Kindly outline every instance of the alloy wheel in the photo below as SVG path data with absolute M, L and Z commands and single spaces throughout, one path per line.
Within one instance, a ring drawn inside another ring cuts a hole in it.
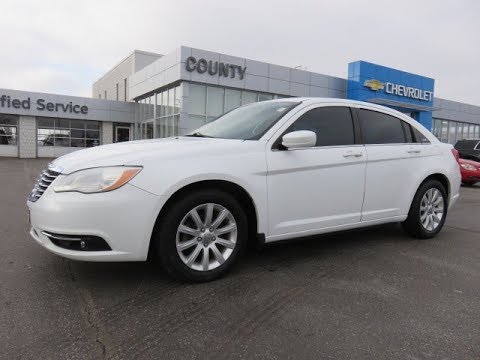
M 434 231 L 440 224 L 444 214 L 444 202 L 443 197 L 441 193 L 438 189 L 434 188 L 430 188 L 426 192 L 422 198 L 420 205 L 420 220 L 423 227 L 428 231 Z
M 194 270 L 201 271 L 210 271 L 222 265 L 231 255 L 235 248 L 237 240 L 237 224 L 233 215 L 228 209 L 221 205 L 214 203 L 206 203 L 197 206 L 189 211 L 182 219 L 177 229 L 176 238 L 176 246 L 177 252 L 180 258 L 185 265 Z

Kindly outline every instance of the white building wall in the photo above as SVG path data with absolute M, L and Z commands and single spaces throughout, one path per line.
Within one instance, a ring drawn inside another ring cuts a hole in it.
M 111 122 L 102 122 L 101 139 L 102 137 L 102 145 L 105 144 L 109 144 L 113 143 L 113 123 Z
M 36 158 L 37 141 L 37 137 L 36 118 L 33 116 L 27 116 L 23 115 L 19 116 L 18 131 L 19 132 L 18 139 L 19 154 L 18 154 L 20 158 Z
M 129 77 L 129 97 L 133 99 L 142 95 L 178 81 L 189 81 L 253 91 L 289 96 L 303 96 L 345 98 L 347 80 L 340 78 L 287 67 L 204 50 L 181 46 L 173 52 L 164 56 Z M 196 71 L 190 72 L 186 70 L 186 59 L 190 56 L 194 56 L 197 60 L 203 58 L 209 60 L 238 65 L 246 68 L 245 76 L 241 80 L 238 75 L 234 78 L 208 74 L 208 72 L 201 74 Z
M 158 54 L 135 50 L 93 84 L 92 89 L 92 97 L 95 98 L 123 101 L 129 101 L 129 86 L 128 81 L 129 76 L 138 71 L 159 58 L 162 55 Z M 117 83 L 118 85 L 118 99 L 117 96 Z M 107 96 L 105 99 L 105 90 Z

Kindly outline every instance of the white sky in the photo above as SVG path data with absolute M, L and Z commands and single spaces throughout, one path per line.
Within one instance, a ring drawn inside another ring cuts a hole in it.
M 92 0 L 0 0 L 0 88 L 8 88 L 84 96 L 91 96 L 91 84 L 106 71 L 134 49 L 167 53 L 182 45 L 195 47 L 292 67 L 301 65 L 312 71 L 346 78 L 348 61 L 364 60 L 435 78 L 435 96 L 480 105 L 478 86 L 480 82 L 480 1 L 476 0 L 395 0 L 255 0 L 221 1 L 215 0 Z

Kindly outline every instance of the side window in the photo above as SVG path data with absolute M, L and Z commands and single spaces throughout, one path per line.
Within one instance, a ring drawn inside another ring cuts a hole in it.
M 412 143 L 416 142 L 413 138 L 411 125 L 404 121 L 401 121 L 401 123 L 403 127 L 406 140 L 407 143 Z
M 430 142 L 421 132 L 414 127 L 412 127 L 413 134 L 414 138 L 414 142 L 419 143 L 425 144 L 429 144 Z
M 406 140 L 401 120 L 395 117 L 380 112 L 363 109 L 359 109 L 358 111 L 364 144 L 382 144 L 401 143 L 405 143 Z
M 354 128 L 350 108 L 346 107 L 321 107 L 309 111 L 304 114 L 289 127 L 285 133 L 301 130 L 309 130 L 315 132 L 317 136 L 316 146 L 350 145 L 355 143 Z

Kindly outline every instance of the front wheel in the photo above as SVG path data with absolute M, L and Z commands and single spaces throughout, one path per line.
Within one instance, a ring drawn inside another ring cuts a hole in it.
M 155 231 L 153 238 L 158 255 L 164 268 L 174 277 L 180 280 L 199 282 L 212 280 L 222 275 L 230 269 L 237 260 L 245 247 L 248 232 L 246 215 L 241 206 L 235 198 L 226 192 L 214 190 L 200 190 L 189 194 L 173 204 L 164 214 Z
M 405 231 L 412 236 L 419 238 L 431 238 L 437 235 L 441 230 L 444 224 L 446 218 L 448 205 L 447 202 L 447 193 L 443 185 L 439 181 L 431 179 L 424 182 L 417 191 L 412 202 L 407 219 L 402 224 Z

